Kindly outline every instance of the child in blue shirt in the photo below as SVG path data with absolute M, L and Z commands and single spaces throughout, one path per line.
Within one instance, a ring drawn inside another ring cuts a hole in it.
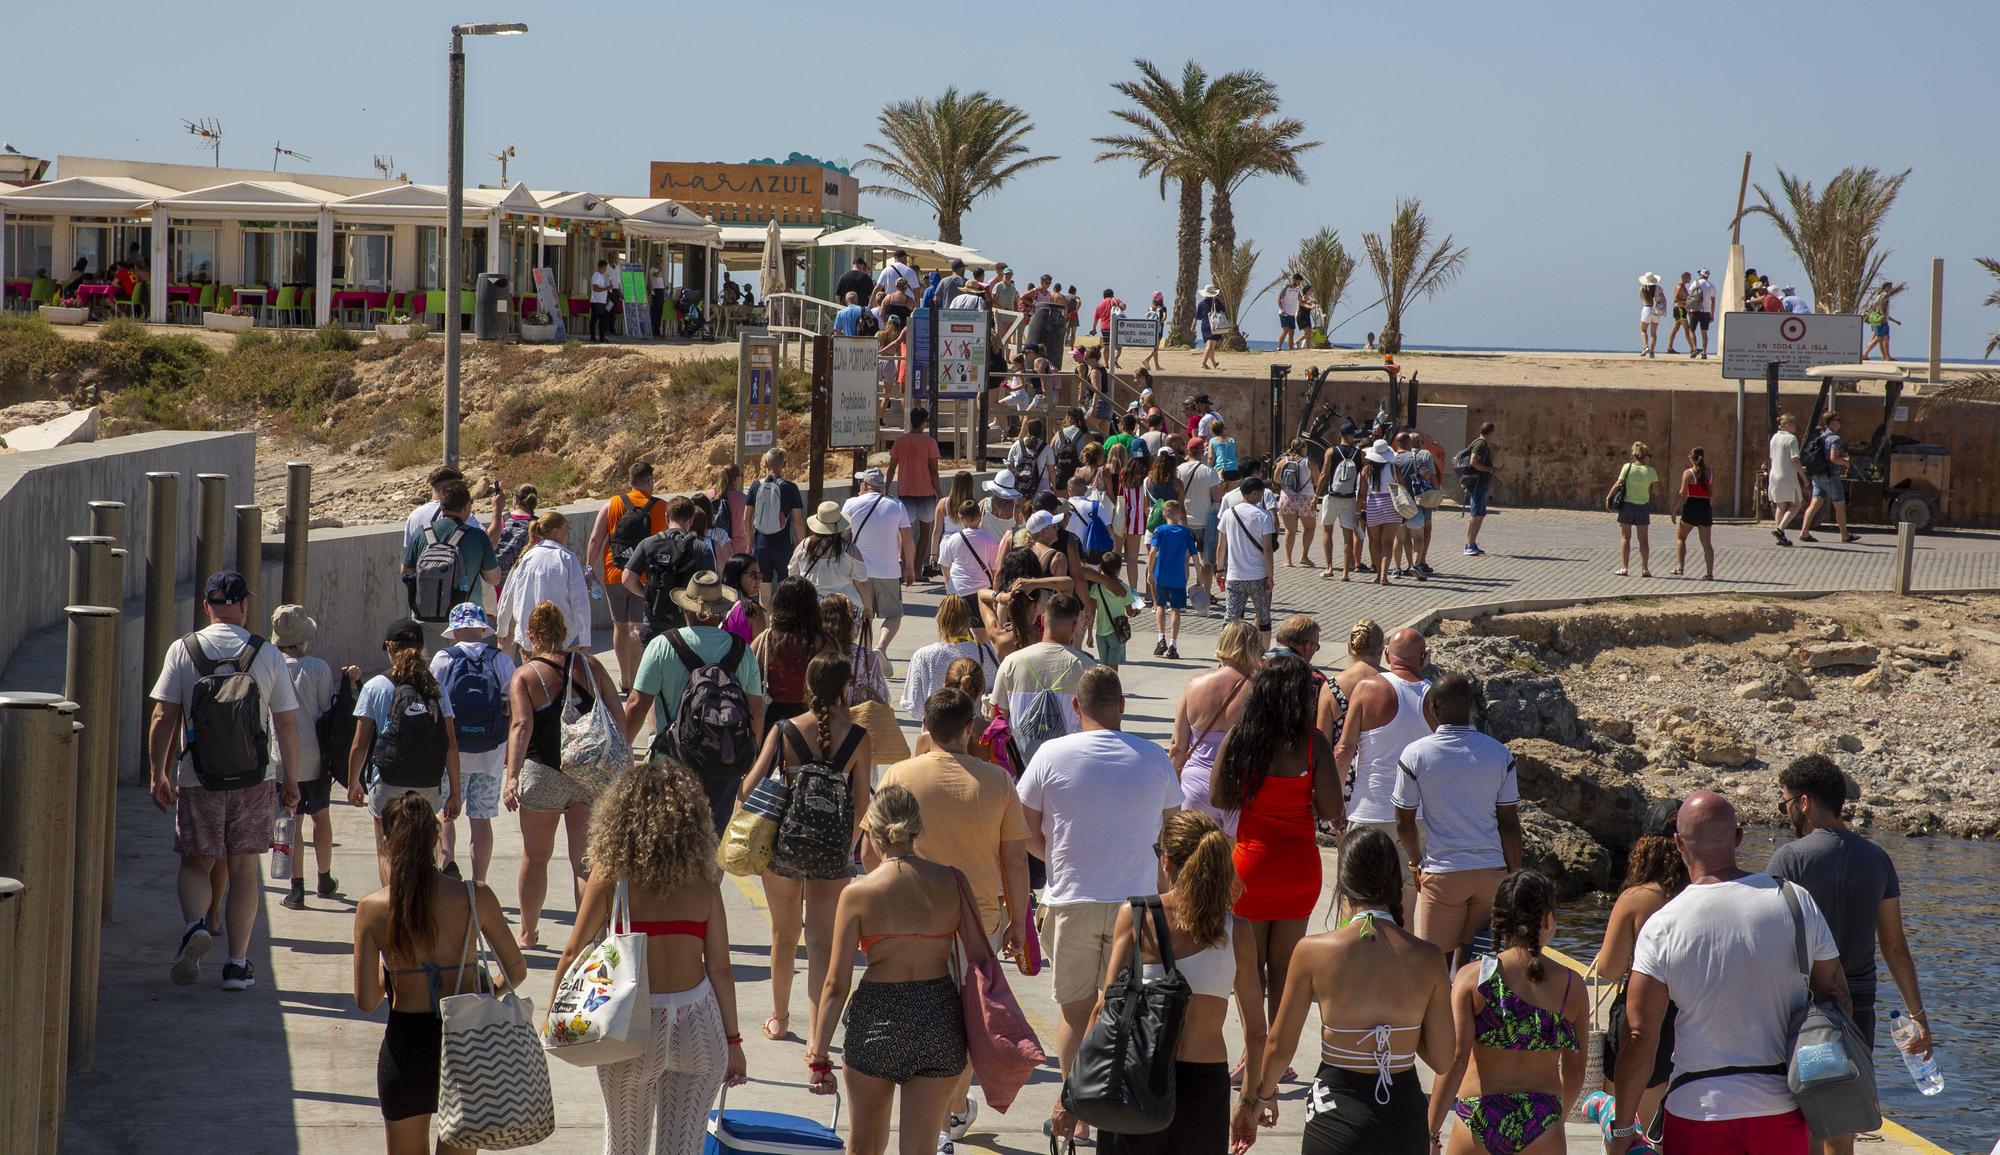
M 1185 525 L 1185 510 L 1181 501 L 1169 500 L 1162 506 L 1163 522 L 1148 535 L 1149 552 L 1147 572 L 1154 586 L 1156 625 L 1159 637 L 1153 654 L 1177 660 L 1179 656 L 1177 646 L 1182 614 L 1186 606 L 1189 562 L 1196 548 L 1195 538 Z M 1171 634 L 1167 626 L 1171 613 Z

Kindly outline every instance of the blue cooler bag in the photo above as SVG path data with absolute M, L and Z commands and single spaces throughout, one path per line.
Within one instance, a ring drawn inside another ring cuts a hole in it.
M 840 1096 L 834 1096 L 832 1117 L 828 1124 L 822 1125 L 806 1117 L 775 1112 L 751 1110 L 727 1111 L 727 1090 L 725 1086 L 715 1110 L 710 1113 L 703 1155 L 837 1155 L 845 1146 L 836 1131 L 840 1112 Z

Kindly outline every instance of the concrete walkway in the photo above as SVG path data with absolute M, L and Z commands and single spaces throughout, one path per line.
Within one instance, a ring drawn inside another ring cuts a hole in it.
M 381 1148 L 373 1073 L 383 1017 L 359 1015 L 352 1001 L 351 899 L 374 888 L 369 822 L 361 811 L 338 807 L 335 867 L 345 898 L 310 901 L 306 912 L 283 909 L 279 884 L 266 884 L 264 915 L 251 951 L 260 985 L 244 994 L 220 992 L 218 953 L 193 987 L 172 986 L 166 973 L 178 934 L 170 818 L 154 810 L 145 791 L 127 787 L 119 798 L 118 923 L 106 930 L 98 1070 L 71 1080 L 64 1149 L 88 1155 L 139 1150 L 363 1151 Z M 1431 609 L 1493 600 L 1713 590 L 1707 583 L 1611 578 L 1615 537 L 1604 515 L 1506 513 L 1486 523 L 1487 558 L 1459 558 L 1457 518 L 1444 516 L 1435 552 L 1440 579 L 1378 589 L 1280 569 L 1279 606 L 1319 614 L 1336 640 L 1355 615 L 1396 623 Z M 767 1042 L 756 1028 L 769 1011 L 767 923 L 757 883 L 732 880 L 725 884 L 751 1084 L 731 1097 L 736 1105 L 810 1114 L 825 1113 L 830 1102 L 805 1095 L 801 1042 Z M 1887 585 L 1888 548 L 1880 544 L 1776 550 L 1765 531 L 1727 526 L 1717 531 L 1725 589 L 1771 592 L 1794 588 L 1880 588 Z M 1127 664 L 1128 728 L 1165 742 L 1180 685 L 1212 655 L 1214 619 L 1192 621 L 1177 665 L 1142 656 Z M 1918 573 L 1924 587 L 2000 587 L 2000 535 L 1923 538 Z M 982 1115 L 966 1148 L 1037 1154 L 1047 1148 L 1040 1130 L 1059 1085 L 1052 1068 L 1037 1075 L 1007 1116 Z M 552 1062 L 559 1130 L 540 1150 L 582 1152 L 599 1147 L 601 1104 L 592 1072 Z M 1036 980 L 1009 976 L 1037 1031 L 1053 1047 L 1057 1014 L 1046 970 Z M 1300 1142 L 1305 1083 L 1284 1086 L 1279 1127 L 1260 1138 L 1260 1150 L 1296 1151 Z M 491 881 L 511 911 L 520 846 L 519 826 L 501 815 Z M 927 616 L 936 594 L 921 590 L 911 596 L 912 616 L 891 650 L 898 663 L 933 637 Z M 531 952 L 528 992 L 543 1007 L 553 982 L 554 949 Z M 567 889 L 551 886 L 548 939 L 559 946 L 573 908 Z M 1293 1065 L 1309 1077 L 1318 1064 L 1310 1024 Z M 1134 654 L 1150 654 L 1150 623 L 1135 629 Z M 1892 1135 L 1884 1152 L 1933 1150 Z M 792 1006 L 794 1030 L 806 1027 L 802 992 Z M 1572 1142 L 1589 1143 L 1588 1129 L 1572 1128 Z M 330 628 L 375 628 L 375 623 L 345 623 Z M 1325 899 L 1312 928 L 1325 926 Z M 1654 527 L 1670 541 L 1671 525 Z

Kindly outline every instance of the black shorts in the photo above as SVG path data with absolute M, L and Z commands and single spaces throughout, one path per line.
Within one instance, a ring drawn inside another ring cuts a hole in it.
M 434 1012 L 400 1012 L 391 1010 L 378 1056 L 377 1073 L 378 1097 L 383 1118 L 388 1121 L 435 1114 L 438 1103 L 442 1029 L 441 1018 Z
M 1687 315 L 1687 311 L 1684 306 L 1674 306 L 1672 310 L 1672 319 L 1678 322 L 1686 319 Z
M 1709 312 L 1694 311 L 1689 314 L 1689 323 L 1691 328 L 1703 331 L 1708 330 L 1711 324 L 1712 316 Z
M 1171 1127 L 1146 1135 L 1125 1135 L 1106 1131 L 1100 1133 L 1100 1151 L 1109 1155 L 1216 1155 L 1229 1149 L 1229 1122 L 1233 1102 L 1227 1063 L 1175 1062 L 1175 1110 Z
M 843 1059 L 848 1067 L 858 1073 L 900 1085 L 916 1078 L 956 1078 L 967 1066 L 967 1047 L 958 989 L 954 980 L 948 976 L 934 979 L 892 982 L 860 981 L 846 1007 Z
M 332 781 L 331 775 L 323 770 L 319 777 L 298 783 L 299 799 L 295 814 L 300 817 L 326 811 L 330 804 Z
M 753 546 L 753 553 L 762 581 L 768 585 L 783 580 L 786 576 L 792 553 L 792 546 L 784 537 L 766 541 L 759 538 Z
M 1688 497 L 1684 502 L 1681 513 L 1681 520 L 1690 526 L 1707 527 L 1713 525 L 1713 516 L 1711 499 L 1702 497 Z
M 1323 1063 L 1316 1075 L 1308 1099 L 1302 1149 L 1305 1155 L 1426 1155 L 1429 1149 L 1428 1102 L 1413 1068 L 1392 1076 L 1388 1104 L 1379 1103 L 1376 1097 L 1377 1073 L 1344 1070 Z

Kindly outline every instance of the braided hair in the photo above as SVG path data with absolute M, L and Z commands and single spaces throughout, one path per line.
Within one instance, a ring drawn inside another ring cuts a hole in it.
M 1541 931 L 1544 920 L 1556 908 L 1556 893 L 1553 883 L 1544 875 L 1534 870 L 1524 869 L 1510 874 L 1501 882 L 1493 901 L 1491 925 L 1496 951 L 1519 945 L 1530 953 L 1526 974 L 1530 980 L 1539 982 L 1543 978 L 1544 970 L 1541 952 Z
M 830 757 L 833 751 L 832 732 L 832 717 L 835 707 L 845 703 L 847 687 L 851 679 L 851 666 L 844 656 L 822 652 L 812 658 L 808 666 L 806 678 L 809 707 L 817 723 L 817 734 L 822 754 Z

